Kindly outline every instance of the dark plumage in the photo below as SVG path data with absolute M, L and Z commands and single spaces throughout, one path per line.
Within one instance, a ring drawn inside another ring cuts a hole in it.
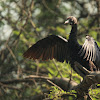
M 69 42 L 67 40 L 60 36 L 52 35 L 51 35 L 47 37 L 41 40 L 40 40 L 35 44 L 31 47 L 24 53 L 24 57 L 29 58 L 34 60 L 37 59 L 46 60 L 55 58 L 57 60 L 61 62 L 63 62 L 63 61 L 68 59 L 66 55 L 65 54 L 69 51 L 67 49 L 69 48 L 66 48 L 68 44 L 67 42 Z
M 77 32 L 77 19 L 75 17 L 71 16 L 67 18 L 67 21 L 65 21 L 65 24 L 68 24 L 69 23 L 72 27 L 69 38 L 68 42 L 65 38 L 64 38 L 60 36 L 52 35 L 50 35 L 45 38 L 40 40 L 29 48 L 24 54 L 24 57 L 29 58 L 34 60 L 37 59 L 46 60 L 55 58 L 54 59 L 58 60 L 56 61 L 64 62 L 62 61 L 66 60 L 66 62 L 70 62 L 72 68 L 78 73 L 74 66 L 74 62 L 78 62 L 79 63 L 83 66 L 89 70 L 91 69 L 91 64 L 93 68 L 94 67 L 95 70 L 95 66 L 93 66 L 93 64 L 88 61 L 91 60 L 89 61 L 94 61 L 93 59 L 98 59 L 93 56 L 91 56 L 88 60 L 88 55 L 87 50 L 88 50 L 90 49 L 86 49 L 84 45 L 83 46 L 79 45 L 79 43 L 77 41 L 77 36 L 76 38 Z M 96 51 L 98 47 L 96 45 L 95 47 Z M 84 55 L 86 51 L 86 55 L 84 57 Z M 91 51 L 94 49 L 89 50 Z M 85 52 L 84 50 L 85 48 Z M 93 51 L 92 53 L 94 53 Z M 95 60 L 97 61 L 99 60 Z M 86 44 L 86 41 L 85 42 Z M 95 58 L 92 58 L 93 57 Z

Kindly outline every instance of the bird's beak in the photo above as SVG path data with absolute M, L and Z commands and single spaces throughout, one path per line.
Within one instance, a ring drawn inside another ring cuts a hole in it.
M 69 20 L 67 20 L 67 22 L 66 20 L 64 24 L 68 24 L 69 22 Z

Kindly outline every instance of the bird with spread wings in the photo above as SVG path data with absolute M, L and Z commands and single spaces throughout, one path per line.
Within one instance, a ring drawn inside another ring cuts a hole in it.
M 69 61 L 71 65 L 71 66 L 74 70 L 75 71 L 78 73 L 80 72 L 78 72 L 76 67 L 74 67 L 75 63 L 76 62 L 77 62 L 88 70 L 93 71 L 97 71 L 95 70 L 100 69 L 100 49 L 95 41 L 92 37 L 88 36 L 86 36 L 86 39 L 83 45 L 80 45 L 77 41 L 77 19 L 73 16 L 71 16 L 67 18 L 67 21 L 65 21 L 65 24 L 70 24 L 72 28 L 70 33 L 69 38 L 68 40 L 62 37 L 63 36 L 55 35 L 50 35 L 40 40 L 34 44 L 23 54 L 24 56 L 24 57 L 35 60 L 35 59 L 44 60 L 42 61 L 46 60 L 46 61 L 50 59 L 50 60 L 54 58 L 55 59 L 58 61 L 63 62 L 64 62 L 64 59 L 67 63 Z

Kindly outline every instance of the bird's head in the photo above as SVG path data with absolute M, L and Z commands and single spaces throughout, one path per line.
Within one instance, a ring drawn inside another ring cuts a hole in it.
M 88 35 L 86 37 L 86 41 L 87 41 L 92 44 L 96 43 L 95 42 L 95 40 L 91 37 Z
M 64 24 L 68 24 L 73 25 L 77 24 L 77 19 L 73 16 L 69 16 L 65 22 Z
M 86 36 L 86 40 L 91 41 L 92 38 L 88 35 Z

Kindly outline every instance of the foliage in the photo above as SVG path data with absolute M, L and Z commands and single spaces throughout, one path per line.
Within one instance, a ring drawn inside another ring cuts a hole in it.
M 91 96 L 93 100 L 99 100 L 100 98 L 100 89 L 91 89 L 90 92 L 90 96 Z
M 70 100 L 75 99 L 77 97 L 76 93 L 77 92 L 73 90 L 69 92 L 67 92 L 63 90 L 59 90 L 57 87 L 53 86 L 52 86 L 49 94 L 47 95 L 46 93 L 47 97 L 46 100 L 48 98 L 54 100 L 63 100 L 63 95 L 67 95 L 68 96 L 67 99 Z M 65 100 L 66 100 L 66 99 L 65 98 Z

